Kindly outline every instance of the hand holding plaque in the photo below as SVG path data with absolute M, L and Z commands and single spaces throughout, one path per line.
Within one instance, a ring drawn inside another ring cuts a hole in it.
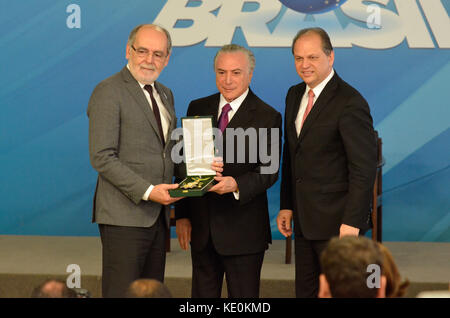
M 214 158 L 214 145 L 212 121 L 212 116 L 206 116 L 204 117 L 196 116 L 194 117 L 186 117 L 182 118 L 183 139 L 184 145 L 183 145 L 186 167 L 186 173 L 187 177 L 180 183 L 178 189 L 169 190 L 170 197 L 194 197 L 204 195 L 213 184 L 216 171 L 212 169 L 212 165 Z

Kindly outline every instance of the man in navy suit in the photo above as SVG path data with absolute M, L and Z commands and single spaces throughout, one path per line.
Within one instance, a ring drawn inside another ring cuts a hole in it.
M 321 28 L 302 29 L 293 40 L 292 49 L 296 69 L 303 82 L 290 88 L 286 97 L 285 126 L 280 203 L 280 211 L 277 218 L 277 224 L 280 231 L 284 236 L 290 236 L 292 232 L 292 219 L 294 223 L 296 275 L 296 297 L 316 297 L 318 293 L 320 268 L 320 255 L 332 236 L 361 235 L 370 227 L 370 202 L 375 177 L 377 156 L 376 141 L 369 106 L 359 92 L 341 79 L 333 69 L 334 53 L 328 34 Z
M 220 173 L 215 178 L 217 182 L 203 197 L 185 199 L 177 202 L 175 211 L 177 234 L 182 248 L 187 249 L 190 242 L 193 269 L 192 286 L 192 297 L 220 297 L 224 274 L 227 281 L 228 296 L 233 297 L 248 297 L 255 298 L 259 296 L 260 274 L 265 251 L 271 241 L 271 233 L 266 190 L 274 184 L 278 177 L 279 159 L 281 151 L 281 114 L 257 97 L 249 87 L 252 77 L 255 60 L 252 52 L 240 46 L 232 44 L 221 48 L 217 54 L 214 63 L 218 93 L 192 101 L 189 106 L 186 116 L 212 116 L 214 127 L 224 128 L 223 116 L 227 116 L 225 122 L 228 123 L 223 131 L 223 140 L 228 140 L 233 132 L 239 130 L 256 132 L 256 139 L 239 146 L 239 140 L 232 145 L 227 142 L 223 148 L 223 165 L 213 165 L 213 169 Z M 270 151 L 271 162 L 266 161 L 256 147 L 251 147 L 255 145 Z M 277 136 L 268 134 L 267 138 L 261 137 L 260 131 L 275 132 Z M 245 159 L 243 163 L 238 159 L 241 155 Z M 249 160 L 255 155 L 256 160 Z

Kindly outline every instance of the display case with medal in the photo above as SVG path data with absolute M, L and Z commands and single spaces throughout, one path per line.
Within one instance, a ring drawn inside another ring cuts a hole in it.
M 213 133 L 212 116 L 194 116 L 192 117 L 185 117 L 181 119 L 183 132 L 183 148 L 186 171 L 186 178 L 181 181 L 178 188 L 169 190 L 170 197 L 194 197 L 203 196 L 214 183 L 215 171 L 210 168 L 213 161 L 215 151 Z

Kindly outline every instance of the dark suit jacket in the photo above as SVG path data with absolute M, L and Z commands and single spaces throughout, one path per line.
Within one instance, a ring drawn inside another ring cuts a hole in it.
M 286 97 L 285 124 L 285 135 L 280 203 L 280 209 L 290 209 L 294 211 L 294 222 L 296 229 L 295 233 L 301 232 L 305 238 L 312 240 L 325 240 L 339 234 L 339 228 L 342 223 L 359 228 L 364 232 L 369 226 L 371 195 L 375 178 L 377 154 L 375 137 L 370 110 L 366 101 L 355 89 L 345 82 L 335 73 L 316 101 L 301 130 L 300 136 L 297 137 L 294 122 L 298 112 L 300 103 L 306 87 L 304 82 L 290 88 Z
M 89 119 L 89 147 L 92 166 L 98 171 L 98 180 L 94 200 L 93 221 L 101 224 L 105 224 L 136 227 L 148 227 L 153 225 L 159 216 L 161 209 L 161 205 L 152 201 L 143 201 L 142 197 L 151 184 L 172 183 L 173 175 L 173 163 L 170 159 L 170 155 L 174 142 L 168 140 L 163 148 L 156 120 L 143 91 L 128 69 L 124 67 L 121 71 L 99 83 L 94 90 L 90 99 L 87 112 Z M 168 137 L 176 126 L 176 121 L 173 96 L 171 90 L 156 81 L 155 86 L 162 101 L 170 116 Z M 169 224 L 169 208 L 166 207 L 166 223 Z
M 226 155 L 227 151 L 225 140 L 223 154 L 224 162 L 223 176 L 233 176 L 238 184 L 240 200 L 236 200 L 232 193 L 221 195 L 210 192 L 199 198 L 186 198 L 176 203 L 176 219 L 188 217 L 192 224 L 191 245 L 192 250 L 200 250 L 206 245 L 210 234 L 214 245 L 220 255 L 240 255 L 256 253 L 264 251 L 271 242 L 271 233 L 266 190 L 274 184 L 278 177 L 278 167 L 281 154 L 281 114 L 265 103 L 249 89 L 249 93 L 229 123 L 227 128 L 257 128 L 276 128 L 280 136 L 275 141 L 278 154 L 276 172 L 271 174 L 260 174 L 260 169 L 263 165 L 258 154 L 257 163 L 249 163 L 249 145 L 247 139 L 245 146 L 245 163 L 236 163 L 236 141 L 235 144 L 235 163 L 227 162 Z M 202 116 L 213 115 L 213 127 L 217 127 L 218 110 L 220 94 L 218 93 L 207 97 L 192 101 L 189 106 L 187 116 Z M 271 135 L 265 142 L 270 152 L 271 146 Z M 228 137 L 226 131 L 223 136 L 224 140 Z M 262 142 L 258 134 L 258 144 Z

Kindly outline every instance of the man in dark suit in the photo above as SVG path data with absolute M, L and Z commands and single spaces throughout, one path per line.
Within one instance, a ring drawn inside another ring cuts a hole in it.
M 215 58 L 216 85 L 220 93 L 192 101 L 189 106 L 187 116 L 213 116 L 213 126 L 223 129 L 223 141 L 235 138 L 234 147 L 227 141 L 223 147 L 223 164 L 216 163 L 215 169 L 219 174 L 214 178 L 218 182 L 201 198 L 187 198 L 176 203 L 176 223 L 177 233 L 181 247 L 187 249 L 190 242 L 193 269 L 192 286 L 192 297 L 220 297 L 224 273 L 227 281 L 228 296 L 233 297 L 259 297 L 260 274 L 265 251 L 271 241 L 271 235 L 266 190 L 274 184 L 277 179 L 281 150 L 280 146 L 281 114 L 258 98 L 249 88 L 255 63 L 252 52 L 240 46 L 232 44 L 221 48 Z M 243 146 L 232 134 L 240 129 L 248 133 Z M 268 149 L 271 162 L 262 159 L 259 149 Z M 268 132 L 265 139 L 259 132 Z M 245 159 L 243 163 L 236 160 L 240 157 Z M 266 170 L 272 163 L 275 168 Z M 254 155 L 258 160 L 250 160 Z
M 173 144 L 170 140 L 170 135 L 176 124 L 173 95 L 170 89 L 156 81 L 160 73 L 168 63 L 171 50 L 170 34 L 164 29 L 155 25 L 138 25 L 130 34 L 126 48 L 127 65 L 118 73 L 101 82 L 94 90 L 90 99 L 87 112 L 89 119 L 89 147 L 92 166 L 98 171 L 98 179 L 94 200 L 93 221 L 99 224 L 102 246 L 103 267 L 102 274 L 102 292 L 104 297 L 123 297 L 130 283 L 139 278 L 152 278 L 163 282 L 165 265 L 165 235 L 169 225 L 169 212 L 168 205 L 175 201 L 167 191 L 178 186 L 171 184 L 173 176 L 173 164 L 170 155 Z
M 320 268 L 320 255 L 332 236 L 361 235 L 369 228 L 371 194 L 375 178 L 377 153 L 372 120 L 367 102 L 355 89 L 341 79 L 333 70 L 334 53 L 329 37 L 322 28 L 302 29 L 293 40 L 292 49 L 297 72 L 304 82 L 290 88 L 286 97 L 285 124 L 285 134 L 280 201 L 280 211 L 277 218 L 277 225 L 283 235 L 288 236 L 292 234 L 291 222 L 294 221 L 296 274 L 296 297 L 316 297 L 318 292 Z

